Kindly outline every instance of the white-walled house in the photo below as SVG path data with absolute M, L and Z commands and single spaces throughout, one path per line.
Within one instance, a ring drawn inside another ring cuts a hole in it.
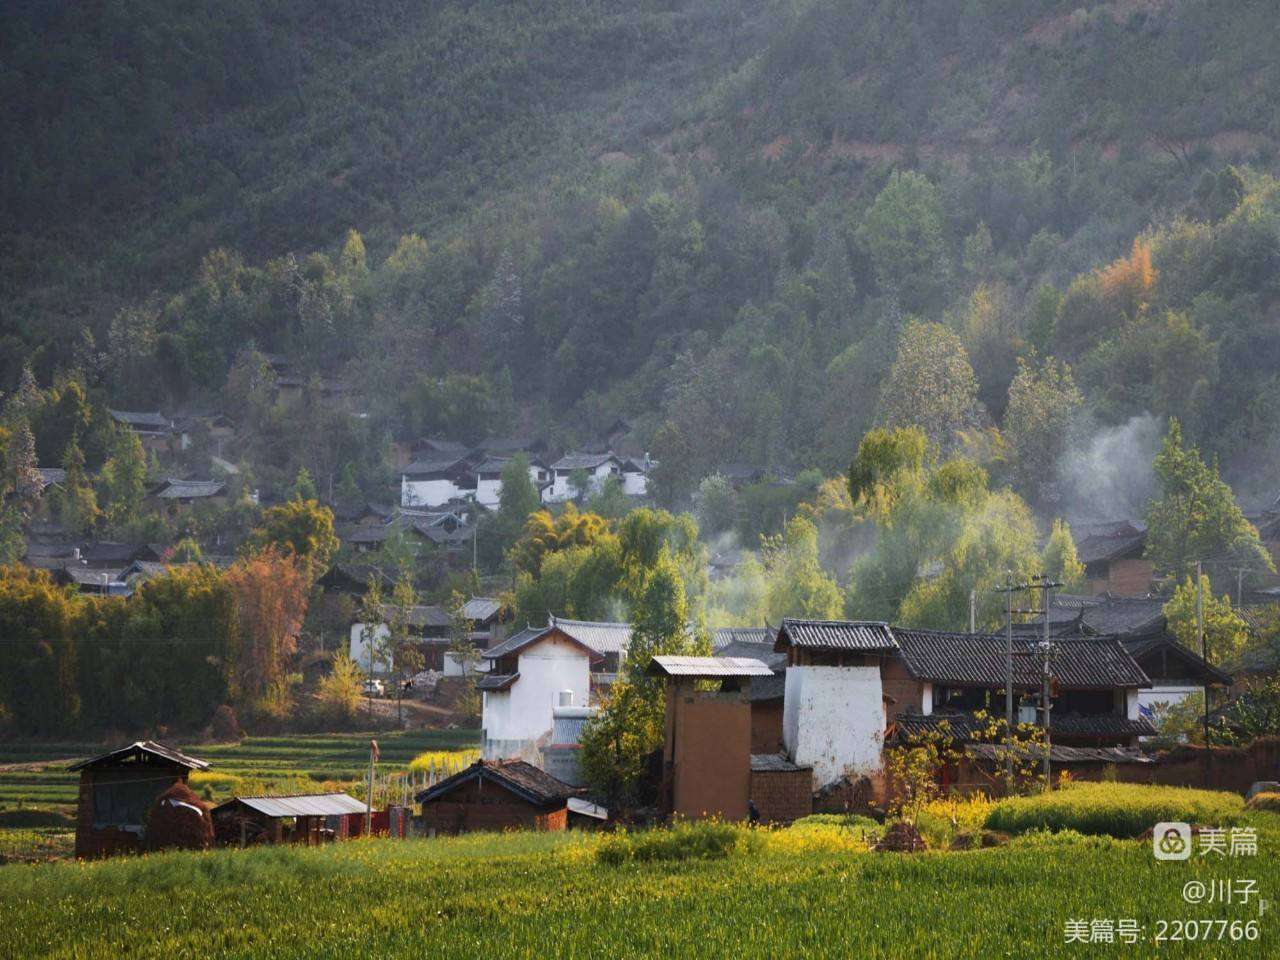
M 592 663 L 602 659 L 601 655 L 554 627 L 544 628 L 526 628 L 483 654 L 491 667 L 476 685 L 482 694 L 483 757 L 487 759 L 534 756 L 551 735 L 555 707 L 586 706 L 589 701 L 591 685 L 590 672 Z
M 613 682 L 630 642 L 632 627 L 625 623 L 570 620 L 552 617 L 547 627 L 529 627 L 484 651 L 486 672 L 477 685 L 483 696 L 484 757 L 489 758 L 520 757 L 540 766 L 543 761 L 542 748 L 551 740 L 556 708 L 585 708 L 591 706 L 594 696 Z
M 442 671 L 447 676 L 462 676 L 464 665 L 448 652 L 450 623 L 449 613 L 444 607 L 432 604 L 414 606 L 409 613 L 410 627 L 424 656 L 424 668 Z M 388 676 L 391 672 L 392 666 L 385 652 L 385 642 L 390 632 L 386 621 L 372 625 L 357 621 L 351 625 L 349 633 L 349 656 L 361 670 L 374 676 Z M 477 649 L 477 660 L 484 649 L 504 639 L 504 620 L 510 615 L 497 599 L 484 597 L 473 597 L 465 602 L 463 616 L 473 624 L 468 636 Z M 473 663 L 472 670 L 477 671 L 477 665 Z
M 401 505 L 405 507 L 440 507 L 452 501 L 474 495 L 476 491 L 475 475 L 464 457 L 445 456 L 416 460 L 402 470 Z
M 785 619 L 779 631 L 774 649 L 787 653 L 782 736 L 785 751 L 794 763 L 813 767 L 815 787 L 820 788 L 844 776 L 873 776 L 881 772 L 886 718 L 881 666 L 884 659 L 896 655 L 897 644 L 890 629 L 885 623 L 857 621 L 818 621 Z
M 489 456 L 475 470 L 476 487 L 475 492 L 476 502 L 488 509 L 497 509 L 500 504 L 502 482 L 501 478 L 502 472 L 512 459 L 507 457 Z M 529 458 L 529 477 L 535 488 L 540 491 L 549 483 L 550 470 L 537 459 Z
M 628 458 L 622 462 L 622 480 L 624 493 L 630 496 L 645 496 L 648 492 L 648 476 L 652 465 L 647 455 L 642 459 Z
M 551 465 L 551 482 L 543 496 L 544 502 L 563 502 L 581 494 L 597 493 L 611 476 L 623 482 L 623 461 L 613 453 L 568 453 Z M 584 491 L 575 490 L 570 479 L 580 471 L 586 475 L 588 489 Z

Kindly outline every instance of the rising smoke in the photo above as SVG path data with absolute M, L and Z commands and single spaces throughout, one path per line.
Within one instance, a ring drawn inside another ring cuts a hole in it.
M 1079 439 L 1071 443 L 1058 464 L 1058 482 L 1062 515 L 1077 521 L 1141 520 L 1154 490 L 1153 460 L 1159 448 L 1163 431 L 1162 420 L 1144 413 L 1114 427 L 1099 427 L 1083 424 L 1072 433 Z

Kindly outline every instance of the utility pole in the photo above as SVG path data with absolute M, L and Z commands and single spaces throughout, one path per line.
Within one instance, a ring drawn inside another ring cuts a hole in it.
M 369 760 L 367 790 L 365 826 L 364 836 L 367 838 L 371 836 L 371 818 L 373 803 L 374 779 L 374 764 L 379 752 L 376 740 L 371 739 Z
M 977 593 L 976 589 L 971 589 L 969 595 L 969 633 L 972 634 L 976 633 L 976 603 Z
M 1208 663 L 1206 634 L 1204 628 L 1202 573 L 1202 561 L 1196 560 L 1196 579 L 1195 610 L 1197 639 L 1200 653 L 1206 664 Z M 1205 754 L 1204 771 L 1204 788 L 1209 789 L 1211 778 L 1211 754 L 1209 736 L 1210 719 L 1209 686 L 1206 682 L 1204 690 L 1203 729 Z
M 1052 660 L 1056 653 L 1056 646 L 1050 638 L 1050 618 L 1053 589 L 1062 586 L 1061 582 L 1050 580 L 1047 574 L 1039 574 L 1023 587 L 1030 591 L 1041 591 L 1041 607 L 1016 612 L 1043 616 L 1043 627 L 1042 638 L 1039 644 L 1041 683 L 1040 699 L 1041 721 L 1044 738 L 1043 772 L 1046 790 L 1052 790 L 1051 769 L 1051 735 L 1050 731 L 1052 679 Z
M 1006 639 L 1005 662 L 1005 717 L 1006 721 L 1005 746 L 1006 790 L 1012 784 L 1013 770 L 1013 739 L 1014 717 L 1013 672 L 1013 643 L 1012 620 L 1013 609 L 1012 600 L 1014 591 L 1022 589 L 1022 585 L 1014 585 L 1011 570 L 1007 570 L 1005 584 L 996 590 L 1006 595 L 1006 622 L 1005 627 Z

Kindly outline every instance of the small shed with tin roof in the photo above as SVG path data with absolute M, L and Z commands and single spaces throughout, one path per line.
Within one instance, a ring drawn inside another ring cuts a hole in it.
M 146 827 L 146 818 L 157 798 L 176 783 L 187 781 L 191 772 L 208 769 L 209 763 L 161 743 L 147 740 L 134 742 L 99 756 L 73 763 L 67 770 L 80 773 L 75 849 L 75 855 L 80 858 L 99 857 L 142 849 Z
M 234 797 L 211 810 L 217 840 L 224 843 L 279 843 L 286 842 L 314 845 L 330 840 L 344 839 L 355 833 L 352 817 L 364 817 L 367 810 L 366 804 L 344 793 Z

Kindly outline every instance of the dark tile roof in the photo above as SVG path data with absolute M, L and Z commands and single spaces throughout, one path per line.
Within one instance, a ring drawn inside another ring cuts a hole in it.
M 1131 720 L 1125 717 L 1110 715 L 1051 714 L 1050 723 L 1051 736 L 1118 738 L 1156 735 L 1156 729 L 1145 719 Z M 957 740 L 965 741 L 975 739 L 987 725 L 979 722 L 972 714 L 940 711 L 927 715 L 911 712 L 899 712 L 895 718 L 898 736 L 908 736 L 940 730 L 945 721 L 949 733 Z M 991 720 L 998 722 L 1004 714 L 992 714 Z
M 916 679 L 960 686 L 1000 687 L 1005 683 L 1006 661 L 1006 638 L 997 635 L 961 634 L 895 628 L 894 633 L 908 670 Z M 1056 642 L 1056 655 L 1052 663 L 1052 670 L 1060 685 L 1065 687 L 1099 689 L 1150 686 L 1150 680 L 1123 647 L 1112 638 L 1059 638 Z M 1040 665 L 1034 654 L 1036 639 L 1014 636 L 1013 680 L 1018 687 L 1037 687 L 1040 683 Z
M 170 478 L 152 495 L 158 499 L 173 499 L 178 500 L 211 498 L 225 493 L 227 487 L 223 482 L 216 480 L 187 480 Z
M 137 559 L 145 559 L 158 560 L 159 558 L 155 551 L 147 544 L 133 544 L 102 541 L 85 547 L 82 552 L 82 557 L 86 564 L 104 566 L 116 565 L 124 566 Z
M 812 768 L 807 766 L 797 765 L 780 754 L 751 754 L 750 759 L 750 765 L 752 773 L 789 772 L 795 772 Z
M 748 693 L 749 702 L 763 702 L 783 699 L 785 695 L 785 668 L 783 672 L 775 672 L 771 677 L 761 677 L 752 679 Z
M 172 425 L 170 419 L 159 412 L 144 412 L 124 411 L 109 409 L 109 414 L 116 422 L 127 425 L 132 428 L 147 431 L 169 431 Z
M 1204 660 L 1200 655 L 1183 644 L 1166 631 L 1158 635 L 1120 638 L 1120 641 L 1128 653 L 1136 660 L 1159 654 L 1162 650 L 1171 652 L 1177 657 L 1190 665 L 1189 679 L 1197 679 L 1206 680 L 1210 683 L 1226 686 L 1233 682 L 1229 674 Z
M 775 672 L 784 671 L 787 664 L 787 654 L 775 651 L 771 637 L 766 641 L 762 642 L 756 641 L 735 640 L 722 645 L 718 644 L 713 645 L 716 656 L 737 657 L 746 657 L 758 659 L 770 666 Z
M 548 805 L 566 802 L 574 793 L 574 789 L 527 762 L 518 760 L 481 760 L 464 770 L 416 795 L 415 800 L 419 803 L 428 803 L 442 798 L 456 789 L 473 780 L 489 781 L 501 785 L 529 802 L 538 805 Z
M 550 466 L 554 471 L 570 471 L 578 469 L 595 469 L 607 461 L 614 460 L 621 463 L 620 459 L 610 452 L 592 453 L 575 452 L 566 454 Z
M 401 473 L 408 477 L 422 477 L 456 473 L 467 469 L 467 462 L 464 457 L 446 456 L 417 459 L 404 468 Z
M 575 620 L 552 616 L 549 623 L 565 634 L 601 654 L 614 653 L 624 653 L 629 646 L 632 633 L 632 624 L 620 622 L 586 621 Z
M 1158 597 L 1124 598 L 1107 596 L 1103 603 L 1084 609 L 1081 613 L 1081 622 L 1086 632 L 1101 635 L 1132 633 L 1163 629 L 1165 620 L 1163 609 L 1166 600 Z
M 476 683 L 476 689 L 482 691 L 497 691 L 506 690 L 519 679 L 519 673 L 501 675 L 487 674 L 481 676 Z
M 517 654 L 524 649 L 540 641 L 551 633 L 554 628 L 548 627 L 527 627 L 483 651 L 481 655 L 484 659 L 494 660 L 507 656 Z M 603 654 L 580 639 L 564 631 L 560 631 L 585 651 L 590 661 L 598 661 L 603 659 Z
M 834 621 L 806 620 L 787 618 L 782 621 L 775 643 L 775 649 L 780 650 L 792 646 L 814 649 L 885 652 L 897 649 L 893 631 L 884 622 L 862 621 Z
M 1081 538 L 1077 544 L 1077 555 L 1080 562 L 1087 564 L 1111 561 L 1131 557 L 1141 556 L 1145 545 L 1146 534 L 1124 521 L 1113 529 L 1087 535 Z
M 38 469 L 41 479 L 42 486 L 47 487 L 55 484 L 60 485 L 66 481 L 66 470 L 58 467 L 40 467 Z
M 99 756 L 79 761 L 69 766 L 68 771 L 76 771 L 100 765 L 116 763 L 144 755 L 150 756 L 191 770 L 204 770 L 210 766 L 209 762 L 190 756 L 176 749 L 154 741 L 147 740 L 132 743 Z
M 776 636 L 776 631 L 767 627 L 732 627 L 715 629 L 712 636 L 712 646 L 714 650 L 718 651 L 734 643 L 741 643 L 772 647 Z
M 1120 747 L 1079 747 L 1050 744 L 1050 757 L 1051 763 L 1058 766 L 1087 763 L 1120 764 L 1154 764 L 1154 759 L 1145 755 L 1139 750 Z M 969 756 L 986 761 L 1003 761 L 1005 757 L 1002 746 L 990 743 L 966 744 L 963 751 Z M 1042 749 L 1039 755 L 1043 756 Z

